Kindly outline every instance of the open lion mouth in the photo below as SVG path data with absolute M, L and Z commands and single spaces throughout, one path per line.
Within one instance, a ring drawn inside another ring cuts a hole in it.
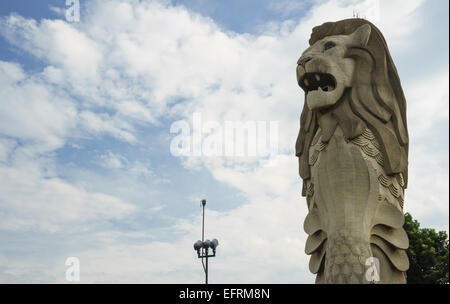
M 315 91 L 319 90 L 320 91 L 329 92 L 334 90 L 336 86 L 336 81 L 333 75 L 326 73 L 305 73 L 303 77 L 300 79 L 299 84 L 306 93 L 307 94 L 311 91 Z

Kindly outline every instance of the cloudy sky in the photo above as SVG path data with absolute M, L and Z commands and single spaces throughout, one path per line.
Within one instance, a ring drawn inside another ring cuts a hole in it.
M 374 22 L 384 34 L 397 67 L 407 99 L 410 140 L 409 187 L 406 192 L 405 207 L 424 226 L 448 231 L 449 219 L 449 65 L 448 0 L 323 1 L 265 0 L 175 0 L 171 1 L 105 0 L 80 0 L 80 22 L 67 21 L 65 0 L 31 1 L 0 1 L 0 282 L 65 282 L 66 258 L 77 257 L 81 264 L 81 282 L 203 283 L 203 271 L 191 244 L 201 237 L 201 198 L 207 198 L 206 237 L 219 239 L 218 256 L 210 262 L 210 283 L 313 283 L 315 277 L 307 271 L 308 257 L 303 253 L 306 236 L 302 227 L 306 212 L 306 201 L 300 194 L 301 186 L 294 150 L 304 95 L 296 83 L 295 70 L 297 59 L 306 47 L 312 27 L 323 23 L 352 17 L 354 11 Z M 225 121 L 273 121 L 278 123 L 278 154 L 269 166 L 258 157 L 174 156 L 169 147 L 176 134 L 169 132 L 173 123 L 182 119 L 192 125 L 193 113 L 200 113 L 202 120 L 224 125 Z

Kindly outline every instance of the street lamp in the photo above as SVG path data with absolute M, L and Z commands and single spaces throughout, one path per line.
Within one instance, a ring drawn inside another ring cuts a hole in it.
M 204 223 L 205 209 L 206 201 L 204 198 L 201 202 L 203 207 L 202 226 L 202 240 L 198 240 L 194 245 L 194 249 L 197 253 L 198 257 L 202 259 L 202 262 L 203 268 L 205 272 L 205 284 L 208 284 L 208 258 L 213 257 L 215 257 L 216 253 L 216 249 L 219 244 L 218 240 L 217 239 L 209 240 L 204 241 Z M 209 249 L 212 249 L 212 254 L 209 254 Z M 206 263 L 203 262 L 204 257 L 206 259 Z

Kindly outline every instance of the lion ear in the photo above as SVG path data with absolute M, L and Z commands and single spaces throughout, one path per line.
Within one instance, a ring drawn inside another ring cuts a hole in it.
M 355 44 L 359 45 L 363 47 L 366 47 L 370 37 L 371 31 L 371 26 L 368 24 L 364 24 L 357 29 L 351 34 L 352 38 L 352 39 L 355 43 Z

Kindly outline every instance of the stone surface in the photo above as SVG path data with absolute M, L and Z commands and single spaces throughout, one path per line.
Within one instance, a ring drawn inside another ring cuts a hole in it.
M 311 255 L 309 267 L 311 272 L 317 274 L 316 283 L 406 283 L 405 273 L 410 265 L 405 251 L 408 247 L 408 238 L 402 227 L 404 220 L 403 213 L 404 193 L 407 183 L 408 134 L 406 120 L 406 103 L 397 72 L 382 34 L 374 25 L 363 19 L 348 19 L 332 23 L 326 23 L 313 29 L 309 47 L 298 60 L 297 81 L 305 93 L 305 101 L 300 120 L 300 130 L 296 145 L 296 155 L 299 159 L 299 173 L 303 180 L 302 196 L 306 196 L 309 213 L 305 218 L 304 229 L 308 236 L 304 252 Z

